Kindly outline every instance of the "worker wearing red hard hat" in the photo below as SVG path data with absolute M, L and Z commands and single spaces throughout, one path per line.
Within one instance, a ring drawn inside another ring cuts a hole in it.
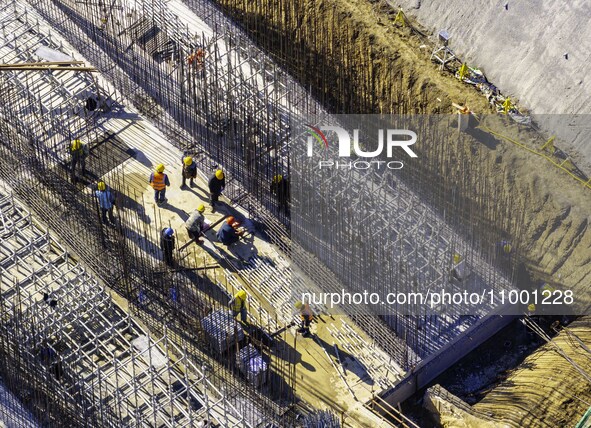
M 238 242 L 240 237 L 244 232 L 243 228 L 240 227 L 240 223 L 236 221 L 233 216 L 229 216 L 224 223 L 217 233 L 217 237 L 219 241 L 226 245 L 230 245 L 236 242 Z

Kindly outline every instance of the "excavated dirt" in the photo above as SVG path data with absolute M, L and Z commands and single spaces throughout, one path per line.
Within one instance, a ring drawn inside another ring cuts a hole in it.
M 552 345 L 545 345 L 532 354 L 515 370 L 480 402 L 474 406 L 477 411 L 494 416 L 510 426 L 535 428 L 540 427 L 574 427 L 589 407 L 589 398 L 591 394 L 591 383 L 584 378 L 589 376 L 591 362 L 589 348 L 585 349 L 582 343 L 591 343 L 591 317 L 586 316 L 571 324 L 552 341 Z M 574 365 L 558 355 L 553 346 L 558 346 L 567 353 Z M 462 426 L 450 424 L 449 427 Z
M 452 102 L 468 106 L 477 114 L 487 114 L 482 123 L 491 130 L 512 138 L 532 149 L 539 149 L 546 139 L 530 129 L 519 128 L 509 118 L 493 113 L 483 95 L 461 83 L 449 72 L 441 71 L 430 60 L 432 45 L 421 33 L 395 24 L 396 12 L 382 8 L 365 0 L 310 0 L 299 2 L 285 2 L 277 0 L 218 0 L 225 10 L 237 18 L 257 41 L 335 113 L 454 113 Z M 573 289 L 576 297 L 585 309 L 589 307 L 589 287 L 591 283 L 591 231 L 589 227 L 591 208 L 591 191 L 541 157 L 501 138 L 491 138 L 493 144 L 487 144 L 490 134 L 485 136 L 460 138 L 449 157 L 431 165 L 434 191 L 442 192 L 456 185 L 481 211 L 477 230 L 495 229 L 515 243 L 513 270 L 519 272 L 520 285 L 527 282 L 535 286 L 546 280 L 560 289 Z M 539 395 L 535 385 L 546 384 L 547 374 L 533 366 L 528 372 L 528 387 L 516 383 L 503 386 L 505 396 L 513 397 L 515 403 L 505 402 L 506 410 L 525 402 L 549 405 L 555 394 L 547 393 Z M 570 425 L 581 416 L 581 406 L 563 405 L 560 422 Z M 564 360 L 551 352 L 545 352 L 545 365 L 562 365 Z M 591 403 L 591 391 L 586 387 L 577 389 L 577 398 Z M 585 383 L 574 376 L 559 376 L 566 386 Z
M 420 33 L 395 24 L 395 11 L 381 10 L 364 0 L 313 0 L 290 5 L 268 0 L 245 1 L 219 0 L 233 15 L 238 17 L 261 45 L 274 50 L 275 57 L 306 86 L 310 85 L 334 112 L 359 113 L 454 113 L 452 102 L 469 106 L 474 113 L 491 115 L 482 119 L 487 127 L 515 139 L 533 149 L 539 149 L 546 139 L 534 131 L 518 127 L 506 117 L 494 114 L 483 95 L 472 88 L 463 84 L 446 71 L 441 71 L 429 60 L 432 46 Z M 452 168 L 442 164 L 438 171 L 431 171 L 434 177 L 447 179 L 452 187 L 460 176 L 473 176 L 488 182 L 478 187 L 486 190 L 481 194 L 475 194 L 472 183 L 465 185 L 465 195 L 474 200 L 486 200 L 491 193 L 505 200 L 488 201 L 495 205 L 505 202 L 502 212 L 497 211 L 481 222 L 483 227 L 495 226 L 519 243 L 519 262 L 524 262 L 532 278 L 552 282 L 564 288 L 576 287 L 581 299 L 591 281 L 591 232 L 588 227 L 591 210 L 591 191 L 542 158 L 502 139 L 496 139 L 492 146 L 475 139 L 465 138 L 447 162 Z M 458 176 L 449 173 L 459 157 L 468 156 L 472 162 L 464 162 Z M 271 37 L 262 37 L 265 26 L 270 28 Z

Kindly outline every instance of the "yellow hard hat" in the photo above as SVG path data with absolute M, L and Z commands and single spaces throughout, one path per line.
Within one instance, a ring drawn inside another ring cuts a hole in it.
M 529 304 L 527 308 L 529 312 L 535 312 L 536 306 L 536 305 L 532 303 L 533 304 Z
M 216 178 L 220 180 L 222 180 L 224 178 L 224 174 L 222 170 L 220 169 L 218 169 L 215 173 Z
M 183 161 L 184 163 L 184 165 L 188 166 L 192 165 L 193 161 L 192 157 L 188 156 L 186 157 L 185 157 Z
M 161 173 L 164 171 L 165 167 L 163 164 L 159 164 L 156 168 L 156 172 Z
M 81 140 L 77 139 L 76 139 L 72 141 L 72 150 L 74 151 L 80 149 L 81 145 Z
M 296 301 L 295 305 L 296 309 L 301 309 L 303 306 L 303 302 L 299 300 L 297 301 Z
M 508 254 L 509 253 L 511 253 L 512 249 L 512 247 L 510 243 L 505 243 L 507 244 L 504 244 L 503 248 L 504 252 Z
M 246 299 L 247 296 L 246 291 L 242 290 L 241 290 L 235 295 L 239 298 L 243 300 Z
M 461 255 L 457 253 L 454 253 L 453 258 L 453 263 L 456 264 L 460 263 L 461 259 Z
M 106 185 L 103 181 L 99 181 L 97 187 L 98 185 L 98 190 L 100 191 L 104 191 L 106 189 Z
M 278 183 L 282 181 L 283 180 L 283 176 L 280 174 L 273 176 L 273 183 Z
M 205 211 L 205 207 L 204 204 L 200 204 L 197 208 L 197 211 L 201 213 L 202 213 Z

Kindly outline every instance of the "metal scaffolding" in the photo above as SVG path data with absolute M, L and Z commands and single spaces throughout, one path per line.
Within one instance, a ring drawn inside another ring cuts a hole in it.
M 40 384 L 46 392 L 52 390 L 51 400 L 75 422 L 92 421 L 101 426 L 133 426 L 142 425 L 178 427 L 212 423 L 228 426 L 250 426 L 224 393 L 212 384 L 202 368 L 197 368 L 166 334 L 155 340 L 126 312 L 116 304 L 102 286 L 55 241 L 49 233 L 37 226 L 30 214 L 4 190 L 0 195 L 0 247 L 2 251 L 0 270 L 2 301 L 2 347 L 4 378 L 14 384 L 22 380 L 18 372 L 28 370 L 41 378 L 22 383 L 16 392 L 24 399 L 30 394 L 35 395 Z M 53 408 L 42 409 L 40 402 L 36 407 L 38 417 L 46 410 L 45 423 L 57 422 Z
M 74 353 L 60 359 L 62 365 L 88 349 L 72 346 L 79 338 L 92 349 L 102 346 L 102 335 L 113 332 L 128 355 L 106 367 L 93 359 L 84 370 L 76 371 L 75 388 L 63 392 L 53 380 L 23 368 L 37 385 L 45 385 L 45 401 L 71 414 L 75 401 L 85 400 L 82 405 L 89 412 L 98 412 L 102 422 L 108 415 L 111 421 L 151 420 L 153 425 L 163 425 L 162 420 L 183 426 L 184 417 L 194 418 L 187 425 L 196 425 L 204 408 L 210 409 L 212 420 L 218 413 L 216 409 L 224 407 L 222 426 L 236 423 L 242 426 L 253 426 L 265 423 L 289 426 L 294 415 L 289 412 L 295 400 L 294 365 L 283 358 L 294 349 L 283 343 L 270 345 L 254 338 L 218 336 L 208 321 L 211 314 L 227 311 L 228 293 L 234 290 L 224 275 L 211 278 L 197 274 L 194 268 L 203 264 L 202 260 L 188 260 L 185 268 L 178 271 L 164 271 L 155 252 L 155 229 L 145 229 L 142 199 L 126 183 L 123 165 L 135 153 L 108 130 L 107 122 L 119 111 L 121 99 L 99 76 L 92 87 L 108 107 L 97 112 L 70 108 L 59 111 L 60 121 L 51 122 L 57 111 L 51 107 L 64 101 L 63 92 L 73 81 L 84 82 L 86 77 L 68 72 L 43 70 L 38 72 L 7 71 L 0 74 L 0 84 L 7 101 L 0 110 L 0 134 L 2 158 L 2 176 L 18 196 L 42 218 L 110 288 L 122 294 L 129 302 L 129 311 L 159 336 L 159 340 L 136 339 L 143 335 L 138 332 L 133 338 L 114 331 L 115 327 L 123 329 L 138 328 L 131 319 L 109 320 L 113 325 L 99 324 L 103 331 L 86 332 L 84 337 L 68 337 L 68 344 Z M 19 25 L 27 29 L 27 45 L 14 45 L 11 38 L 1 38 L 2 54 L 20 61 L 36 60 L 40 48 L 51 48 L 53 53 L 81 58 L 57 36 L 49 43 L 50 28 L 33 12 L 25 12 L 17 2 L 2 2 L 0 16 L 7 30 Z M 84 189 L 87 182 L 70 183 L 67 145 L 72 137 L 79 136 L 89 144 L 88 177 L 95 180 L 109 172 L 108 183 L 116 190 L 120 225 L 115 229 L 109 229 L 93 221 L 97 216 L 96 199 Z M 150 361 L 130 372 L 131 364 L 141 364 L 143 356 L 157 347 L 164 356 L 173 352 L 179 357 L 166 367 L 167 383 L 154 378 L 154 389 L 145 393 L 131 384 L 130 376 L 139 376 L 141 385 L 151 388 L 152 376 Z M 171 377 L 176 369 L 191 365 L 190 369 L 199 368 L 190 383 L 211 390 L 207 407 L 189 395 L 188 389 Z M 256 353 L 268 369 L 257 382 L 235 354 L 238 349 L 250 349 L 249 359 Z M 269 314 L 260 313 L 249 321 L 254 328 L 259 328 L 263 339 L 279 329 L 276 322 Z M 82 317 L 87 306 L 99 307 L 99 301 L 82 299 L 67 311 L 73 317 L 77 310 Z M 75 299 L 82 291 L 74 293 L 73 287 L 60 289 L 58 299 L 50 295 L 49 301 Z M 73 99 L 85 101 L 87 88 L 80 84 L 71 90 Z M 98 349 L 106 355 L 119 355 L 118 349 Z M 225 329 L 233 330 L 239 326 L 231 318 Z M 67 420 L 64 414 L 55 413 L 54 420 Z M 158 387 L 168 390 L 169 395 L 160 397 Z M 204 366 L 208 374 L 206 379 L 198 376 Z M 158 400 L 146 407 L 140 400 Z M 90 388 L 88 394 L 81 387 L 87 380 Z M 193 410 L 179 410 L 190 403 Z M 161 407 L 168 407 L 169 414 L 162 414 Z M 72 425 L 79 425 L 79 419 L 72 418 Z M 103 379 L 108 374 L 113 383 Z M 59 327 L 60 335 L 68 335 Z
M 374 292 L 384 297 L 386 293 L 437 292 L 444 289 L 449 293 L 475 292 L 512 290 L 512 280 L 499 269 L 499 256 L 493 251 L 484 254 L 473 244 L 452 229 L 458 221 L 444 216 L 429 206 L 392 170 L 384 169 L 370 173 L 353 170 L 319 169 L 316 162 L 298 161 L 306 156 L 296 156 L 292 166 L 292 201 L 299 209 L 293 214 L 291 231 L 294 243 L 313 255 L 294 252 L 295 263 L 310 276 L 316 276 L 317 269 L 311 259 L 318 258 L 335 273 L 349 292 Z M 420 358 L 431 355 L 473 325 L 482 317 L 493 311 L 497 305 L 484 303 L 474 308 L 461 304 L 452 305 L 440 302 L 434 307 L 419 300 L 384 306 L 381 302 L 369 308 L 381 316 L 415 353 Z M 414 127 L 422 140 L 445 141 L 458 136 L 452 127 L 440 127 L 449 121 L 449 117 L 441 116 L 436 123 L 431 122 L 420 131 L 419 124 Z M 416 364 L 418 359 L 405 357 L 405 347 L 399 347 L 396 356 L 405 367 Z M 379 344 L 387 349 L 390 338 L 375 337 Z M 435 135 L 424 135 L 432 129 L 452 129 Z M 338 292 L 343 286 L 334 282 L 332 291 Z M 324 289 L 329 291 L 331 283 L 325 282 Z M 355 306 L 356 312 L 368 313 Z M 459 277 L 452 276 L 460 269 Z
M 3 99 L 8 101 L 14 97 L 27 100 L 27 108 L 20 112 L 20 121 L 14 124 L 34 141 L 43 152 L 48 162 L 62 162 L 67 159 L 69 142 L 75 138 L 94 139 L 97 121 L 105 120 L 97 113 L 108 109 L 114 101 L 106 88 L 100 88 L 91 73 L 79 72 L 74 70 L 60 71 L 43 71 L 37 72 L 13 70 L 14 71 L 2 71 Z M 65 46 L 62 39 L 56 39 L 49 30 L 41 28 L 38 16 L 31 14 L 23 3 L 9 3 L 5 2 L 0 7 L 0 64 L 15 64 L 48 60 L 51 56 L 70 57 L 69 47 Z

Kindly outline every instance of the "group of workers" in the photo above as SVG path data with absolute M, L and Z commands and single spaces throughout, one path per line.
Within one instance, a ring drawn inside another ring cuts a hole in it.
M 101 219 L 104 224 L 115 224 L 113 210 L 115 206 L 115 193 L 102 179 L 97 182 L 94 194 L 98 202 L 101 214 Z M 80 169 L 80 179 L 86 175 L 86 160 L 89 154 L 88 145 L 77 138 L 71 142 L 69 149 L 71 160 L 71 173 L 72 181 L 78 181 L 77 169 Z M 149 182 L 154 191 L 154 200 L 158 207 L 167 202 L 166 190 L 170 185 L 170 181 L 166 173 L 164 164 L 159 164 L 150 175 Z M 184 223 L 190 239 L 198 243 L 204 243 L 200 236 L 210 227 L 204 218 L 205 206 L 202 202 Z M 239 240 L 247 230 L 232 216 L 228 216 L 216 234 L 218 240 L 225 245 L 231 245 Z M 214 212 L 226 184 L 224 171 L 218 168 L 208 181 L 211 211 Z M 270 192 L 277 197 L 279 204 L 279 210 L 283 209 L 287 212 L 289 201 L 289 181 L 281 175 L 275 175 L 271 183 Z M 170 267 L 174 266 L 173 252 L 175 247 L 175 231 L 170 227 L 165 227 L 160 234 L 160 247 L 162 251 L 164 262 Z M 182 160 L 182 180 L 181 189 L 187 189 L 186 179 L 189 179 L 189 187 L 194 188 L 198 167 L 191 156 L 184 156 Z M 239 290 L 229 303 L 235 317 L 240 315 L 240 322 L 247 323 L 247 311 L 246 307 L 247 295 L 245 290 Z M 310 325 L 313 319 L 313 314 L 308 304 L 298 301 L 294 306 L 300 312 L 301 322 L 298 332 L 306 337 L 310 335 Z
M 189 238 L 199 244 L 204 243 L 200 236 L 210 227 L 204 216 L 205 206 L 202 202 L 190 215 L 185 224 Z M 163 164 L 159 164 L 151 174 L 148 181 L 154 190 L 154 201 L 159 206 L 167 202 L 166 195 L 166 188 L 170 186 L 170 181 L 167 175 Z M 235 244 L 246 231 L 233 216 L 228 216 L 217 233 L 218 240 L 225 245 Z M 212 214 L 220 202 L 220 198 L 226 186 L 225 175 L 222 169 L 217 169 L 208 181 L 209 199 Z M 166 264 L 173 266 L 174 231 L 171 227 L 163 228 L 160 235 L 160 244 Z M 198 167 L 191 156 L 183 156 L 182 161 L 182 178 L 181 189 L 194 186 Z
M 167 202 L 166 195 L 166 188 L 170 186 L 170 181 L 166 173 L 164 164 L 159 164 L 151 174 L 149 178 L 149 183 L 154 191 L 154 200 L 157 205 L 161 205 Z M 210 204 L 213 213 L 215 210 L 215 205 L 219 203 L 219 199 L 226 185 L 224 171 L 218 168 L 208 182 L 210 198 Z M 181 189 L 187 189 L 186 179 L 189 179 L 189 187 L 196 187 L 194 182 L 197 172 L 197 166 L 191 156 L 185 156 L 182 160 L 182 180 Z

